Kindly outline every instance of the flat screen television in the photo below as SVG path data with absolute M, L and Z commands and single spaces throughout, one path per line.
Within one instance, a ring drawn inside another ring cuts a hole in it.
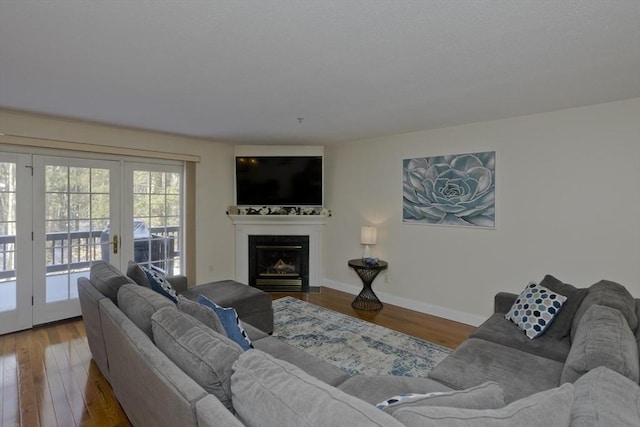
M 241 206 L 323 206 L 323 156 L 237 156 L 235 165 L 236 177 L 236 205 Z

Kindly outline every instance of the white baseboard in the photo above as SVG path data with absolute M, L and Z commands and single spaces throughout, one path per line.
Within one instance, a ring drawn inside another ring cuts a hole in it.
M 420 302 L 406 298 L 396 296 L 382 292 L 376 291 L 376 294 L 382 302 L 402 307 L 408 309 L 431 315 L 462 323 L 474 326 L 478 326 L 487 319 L 481 316 L 470 314 L 447 308 Z M 362 286 L 351 285 L 326 279 L 323 279 L 323 286 L 356 295 L 362 290 Z

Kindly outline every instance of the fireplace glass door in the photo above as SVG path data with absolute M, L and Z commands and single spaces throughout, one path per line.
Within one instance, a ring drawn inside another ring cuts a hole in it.
M 308 290 L 309 236 L 249 236 L 249 252 L 249 280 L 251 285 L 266 291 L 299 291 Z

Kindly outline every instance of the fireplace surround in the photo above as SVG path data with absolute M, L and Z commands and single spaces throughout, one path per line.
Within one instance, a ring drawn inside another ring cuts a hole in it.
M 235 229 L 235 280 L 244 283 L 249 283 L 249 236 L 308 236 L 308 282 L 309 290 L 320 287 L 322 283 L 322 259 L 323 229 L 328 217 L 320 215 L 229 215 Z

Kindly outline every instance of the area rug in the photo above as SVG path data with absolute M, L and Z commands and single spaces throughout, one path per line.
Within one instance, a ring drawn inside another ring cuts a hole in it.
M 386 375 L 424 377 L 452 351 L 447 348 L 422 340 L 291 297 L 286 297 L 273 301 L 275 324 L 274 337 L 328 362 L 352 375 Z

